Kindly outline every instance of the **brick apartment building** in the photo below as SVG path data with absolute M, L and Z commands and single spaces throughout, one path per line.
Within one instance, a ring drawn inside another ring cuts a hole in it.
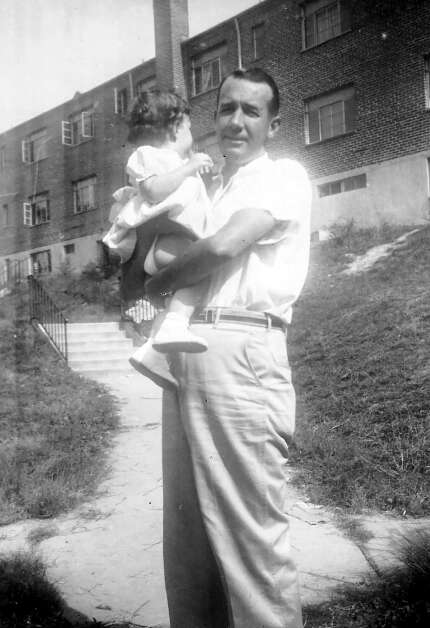
M 430 216 L 430 4 L 429 0 L 306 0 L 266 0 L 196 36 L 188 38 L 187 0 L 155 0 L 156 57 L 61 105 L 7 131 L 0 135 L 0 272 L 22 259 L 30 259 L 29 267 L 48 273 L 67 259 L 76 270 L 103 257 L 102 236 L 106 230 L 112 192 L 125 183 L 124 165 L 132 148 L 125 145 L 126 130 L 124 115 L 133 96 L 144 88 L 173 86 L 185 92 L 192 106 L 193 133 L 199 148 L 220 159 L 213 129 L 216 89 L 223 75 L 238 67 L 261 66 L 272 74 L 280 86 L 282 128 L 268 150 L 272 155 L 298 158 L 307 168 L 313 181 L 313 229 L 324 228 L 337 221 L 353 219 L 361 225 L 378 224 L 385 221 L 409 224 L 425 222 Z

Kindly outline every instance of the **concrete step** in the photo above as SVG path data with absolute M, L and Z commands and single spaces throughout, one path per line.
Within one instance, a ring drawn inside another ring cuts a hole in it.
M 74 360 L 80 360 L 85 361 L 91 359 L 109 360 L 112 359 L 126 359 L 130 356 L 133 351 L 133 347 L 127 347 L 126 349 L 120 350 L 115 350 L 108 348 L 96 351 L 92 349 L 87 350 L 83 350 L 80 348 L 76 348 L 68 351 L 69 361 Z
M 119 321 L 104 321 L 106 322 L 86 323 L 69 323 L 67 328 L 73 332 L 78 331 L 86 333 L 90 333 L 102 331 L 121 331 L 119 327 Z
M 131 339 L 124 337 L 119 337 L 109 340 L 96 338 L 92 340 L 87 339 L 83 340 L 77 339 L 68 339 L 68 346 L 69 350 L 81 349 L 84 351 L 89 350 L 100 351 L 112 349 L 113 350 L 127 350 L 134 346 Z
M 99 370 L 113 372 L 120 370 L 130 370 L 132 368 L 127 359 L 123 356 L 119 357 L 106 358 L 98 359 L 91 356 L 87 358 L 80 357 L 79 359 L 71 358 L 68 362 L 71 368 L 80 372 L 88 372 L 94 370 Z

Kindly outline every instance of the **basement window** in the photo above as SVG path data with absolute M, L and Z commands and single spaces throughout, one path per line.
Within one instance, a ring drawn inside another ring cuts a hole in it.
M 49 249 L 47 250 L 39 251 L 31 254 L 30 256 L 33 274 L 37 274 L 35 275 L 51 272 L 52 268 L 51 263 L 51 253 Z
M 69 243 L 71 244 L 65 244 L 64 247 L 64 253 L 67 255 L 74 254 L 75 252 L 75 244 L 73 243 Z
M 319 185 L 318 186 L 318 191 L 319 197 L 324 197 L 367 187 L 367 177 L 366 173 L 332 181 Z

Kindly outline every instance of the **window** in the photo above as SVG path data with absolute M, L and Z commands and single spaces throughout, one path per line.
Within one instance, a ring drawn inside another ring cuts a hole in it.
M 6 164 L 6 154 L 5 156 L 6 150 L 4 146 L 2 147 L 0 147 L 0 172 L 5 170 Z
M 135 95 L 138 96 L 143 92 L 146 91 L 151 91 L 155 89 L 156 89 L 156 78 L 154 77 L 149 77 L 151 78 L 144 79 L 137 82 L 135 86 Z
M 51 263 L 51 255 L 50 250 L 43 250 L 45 251 L 40 251 L 31 254 L 31 262 L 32 266 L 33 274 L 41 274 L 49 272 L 52 270 Z
M 365 173 L 357 175 L 338 180 L 332 181 L 319 185 L 318 188 L 319 197 L 323 197 L 367 187 L 367 175 Z
M 2 224 L 5 228 L 6 227 L 10 225 L 10 221 L 9 208 L 8 204 L 3 204 L 2 213 Z
M 64 253 L 67 255 L 74 254 L 75 252 L 75 244 L 73 243 L 69 243 L 71 244 L 65 244 L 64 247 Z
M 430 109 L 430 54 L 424 56 L 424 85 L 425 105 L 425 109 Z
M 74 213 L 81 213 L 96 208 L 96 186 L 97 178 L 94 176 L 75 182 L 73 185 L 74 207 Z
M 226 51 L 226 47 L 222 46 L 207 52 L 192 59 L 192 94 L 195 95 L 206 92 L 216 87 L 220 84 L 222 77 L 222 61 Z
M 252 45 L 253 49 L 252 56 L 253 60 L 259 59 L 263 56 L 264 50 L 264 23 L 260 23 L 252 27 Z
M 47 157 L 47 144 L 48 138 L 46 129 L 42 129 L 29 135 L 27 138 L 22 141 L 22 161 L 25 163 L 29 163 L 36 162 Z
M 316 1 L 306 3 L 303 9 L 303 47 L 308 48 L 322 43 L 350 29 L 350 13 L 347 0 L 314 0 Z
M 333 137 L 341 135 L 354 130 L 356 114 L 355 107 L 355 91 L 353 87 L 349 87 L 305 102 L 305 120 L 306 142 L 308 144 L 318 142 Z
M 66 121 L 62 121 L 62 144 L 71 146 L 79 144 L 87 139 L 94 137 L 95 124 L 94 123 L 94 110 L 87 110 L 73 115 Z
M 31 226 L 35 226 L 46 223 L 50 221 L 50 211 L 49 196 L 47 192 L 42 194 L 35 195 L 28 200 L 30 201 L 23 204 L 23 211 L 24 225 Z
M 128 93 L 126 88 L 119 90 L 116 87 L 114 90 L 114 110 L 116 114 L 126 115 L 128 109 Z

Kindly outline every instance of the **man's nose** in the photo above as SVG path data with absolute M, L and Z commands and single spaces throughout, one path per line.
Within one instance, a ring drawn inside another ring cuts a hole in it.
M 234 128 L 242 128 L 243 126 L 243 113 L 241 109 L 237 108 L 232 114 L 229 121 L 230 126 Z

